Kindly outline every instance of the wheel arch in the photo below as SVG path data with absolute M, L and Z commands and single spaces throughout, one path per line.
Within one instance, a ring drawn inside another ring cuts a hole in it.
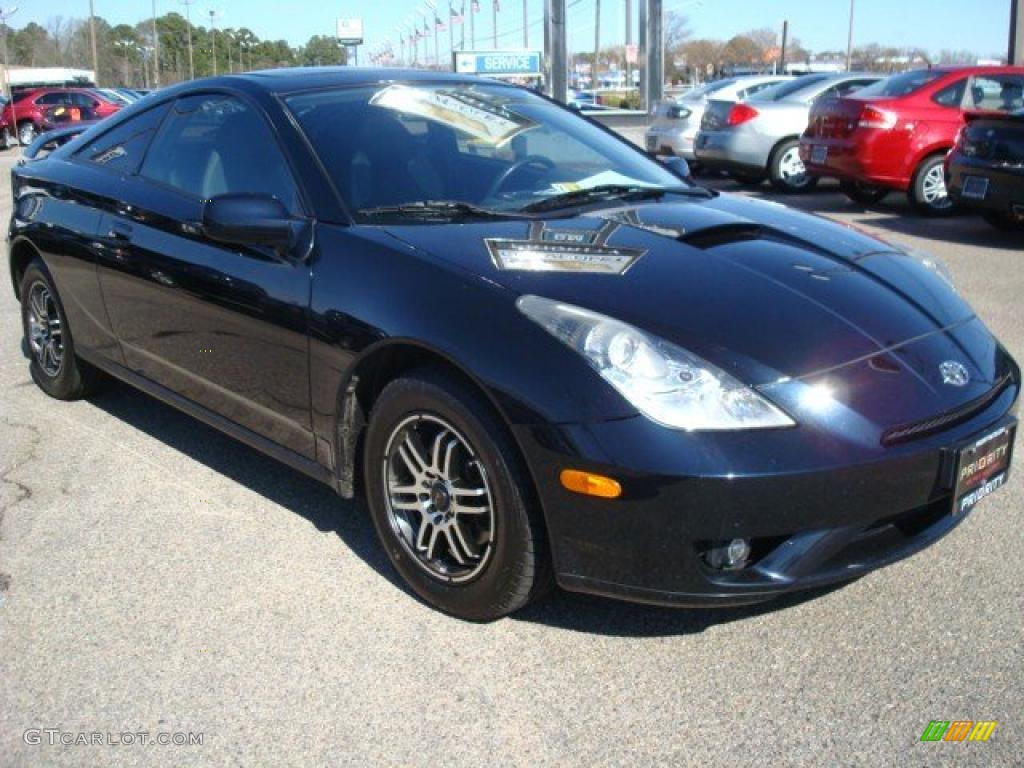
M 374 403 L 388 383 L 412 371 L 428 367 L 443 370 L 477 393 L 492 410 L 518 454 L 515 458 L 521 464 L 530 485 L 526 492 L 530 494 L 529 502 L 537 505 L 547 526 L 546 516 L 532 468 L 504 410 L 488 386 L 449 354 L 419 340 L 408 338 L 391 338 L 377 343 L 366 349 L 352 364 L 341 381 L 337 395 L 336 424 L 334 437 L 338 488 L 342 496 L 351 499 L 360 480 L 365 442 L 365 429 Z
M 26 269 L 31 262 L 38 257 L 42 261 L 41 253 L 29 239 L 23 236 L 19 236 L 13 240 L 9 248 L 9 254 L 11 277 L 15 297 L 20 300 L 20 285 Z
M 768 154 L 768 163 L 769 169 L 779 151 L 784 143 L 791 141 L 800 141 L 800 134 L 790 134 L 779 138 L 772 146 Z

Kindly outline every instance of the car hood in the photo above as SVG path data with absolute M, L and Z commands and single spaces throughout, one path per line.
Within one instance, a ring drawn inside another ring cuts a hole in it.
M 871 361 L 882 369 L 894 366 L 916 382 L 925 412 L 935 411 L 932 394 L 949 401 L 937 366 L 948 359 L 963 363 L 970 373 L 970 385 L 957 390 L 956 402 L 988 390 L 1005 367 L 997 343 L 942 275 L 923 260 L 855 230 L 769 202 L 724 195 L 712 199 L 680 201 L 679 197 L 534 221 L 516 220 L 466 224 L 392 226 L 387 231 L 433 258 L 444 260 L 519 294 L 534 294 L 591 309 L 634 325 L 700 355 L 753 386 L 772 386 L 791 379 L 810 379 L 830 371 Z M 568 250 L 618 262 L 611 274 L 588 271 L 574 255 L 574 271 L 530 271 L 502 259 L 533 247 Z

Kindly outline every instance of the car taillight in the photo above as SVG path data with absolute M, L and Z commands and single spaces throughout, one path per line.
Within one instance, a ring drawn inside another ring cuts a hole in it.
M 897 119 L 896 115 L 890 112 L 875 107 L 865 106 L 862 110 L 858 122 L 858 126 L 862 128 L 867 128 L 885 130 L 891 129 L 896 125 Z
M 727 118 L 727 125 L 732 126 L 736 126 L 753 119 L 759 115 L 757 110 L 743 103 L 738 103 L 732 106 Z

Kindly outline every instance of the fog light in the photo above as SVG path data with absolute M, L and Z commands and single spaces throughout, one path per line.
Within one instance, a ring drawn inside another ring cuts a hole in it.
M 750 541 L 746 539 L 737 538 L 729 541 L 714 542 L 704 553 L 704 559 L 710 567 L 719 570 L 738 570 L 746 565 L 751 553 Z
M 736 567 L 746 561 L 750 553 L 750 547 L 747 540 L 737 538 L 732 540 L 729 544 L 726 550 L 726 567 Z

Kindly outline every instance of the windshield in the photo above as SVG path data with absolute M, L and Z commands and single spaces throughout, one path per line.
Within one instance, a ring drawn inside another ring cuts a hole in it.
M 858 90 L 852 95 L 856 98 L 896 98 L 908 95 L 916 91 L 946 74 L 942 71 L 930 70 L 918 70 L 891 76 Z
M 526 90 L 492 83 L 412 83 L 297 93 L 285 99 L 348 207 L 364 222 L 384 208 L 421 203 L 458 202 L 495 212 L 519 212 L 541 201 L 592 188 L 683 188 L 687 184 L 660 164 L 587 120 Z
M 802 97 L 800 91 L 820 83 L 829 78 L 828 74 L 812 74 L 803 76 L 777 84 L 756 94 L 751 100 L 764 101 L 782 101 L 794 96 L 798 99 Z

